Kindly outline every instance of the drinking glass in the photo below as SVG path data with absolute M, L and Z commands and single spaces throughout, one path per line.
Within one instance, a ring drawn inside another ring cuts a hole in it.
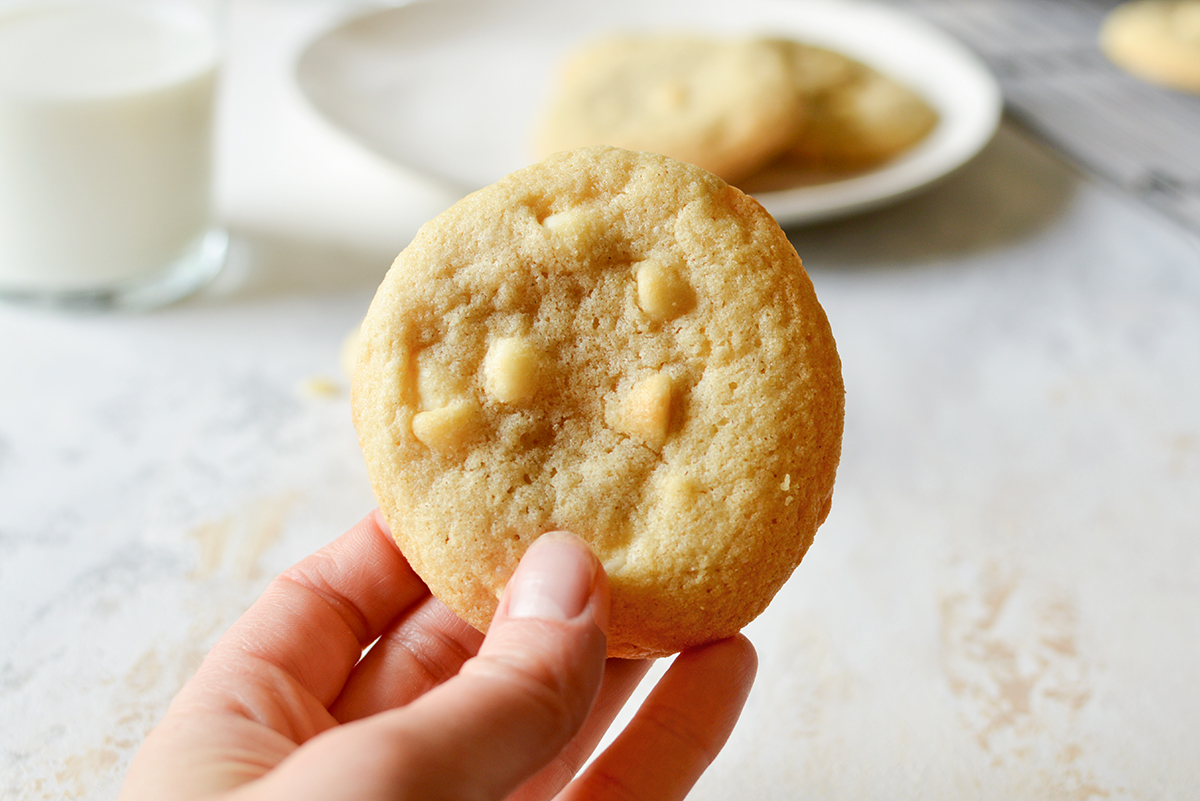
M 228 240 L 212 215 L 213 110 L 224 39 L 222 0 L 0 0 L 0 298 L 71 307 L 150 307 L 177 300 L 211 280 L 224 264 Z

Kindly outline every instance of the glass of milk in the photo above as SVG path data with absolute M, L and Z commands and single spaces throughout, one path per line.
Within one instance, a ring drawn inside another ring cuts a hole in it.
M 151 307 L 179 299 L 213 278 L 224 262 L 228 238 L 213 222 L 211 203 L 214 95 L 222 47 L 221 0 L 0 0 L 0 297 L 53 305 L 95 307 Z

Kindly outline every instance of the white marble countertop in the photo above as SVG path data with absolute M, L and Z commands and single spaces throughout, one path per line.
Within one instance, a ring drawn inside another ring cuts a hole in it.
M 699 799 L 1184 799 L 1200 788 L 1200 394 L 1200 242 L 1154 213 L 1079 174 L 1007 126 L 978 159 L 925 195 L 865 217 L 792 232 L 840 340 L 847 388 L 847 428 L 834 508 L 807 559 L 766 614 L 747 630 L 761 652 L 760 677 L 733 739 L 692 795 Z M 213 287 L 183 304 L 142 316 L 68 315 L 0 306 L 0 796 L 13 799 L 112 798 L 135 747 L 210 645 L 278 571 L 338 535 L 373 506 L 351 424 L 338 353 L 395 253 L 453 198 L 361 150 L 315 117 L 299 96 L 289 73 L 298 47 L 340 10 L 316 0 L 236 0 L 221 129 L 220 210 L 235 239 L 230 266 Z M 312 392 L 314 378 L 333 384 L 333 393 Z

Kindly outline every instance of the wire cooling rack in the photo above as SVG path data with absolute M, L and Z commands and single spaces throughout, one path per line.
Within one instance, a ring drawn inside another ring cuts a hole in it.
M 1159 87 L 1132 76 L 1110 63 L 1098 48 L 1098 35 L 1105 16 L 1120 0 L 895 0 L 894 4 L 936 25 L 971 47 L 992 69 L 1003 89 L 1007 112 L 1053 145 L 1082 168 L 1116 184 L 1173 217 L 1200 233 L 1200 96 Z

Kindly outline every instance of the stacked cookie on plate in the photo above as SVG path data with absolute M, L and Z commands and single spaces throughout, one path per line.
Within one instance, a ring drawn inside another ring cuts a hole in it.
M 536 128 L 535 148 L 540 156 L 597 143 L 659 153 L 703 167 L 733 184 L 753 184 L 758 175 L 775 167 L 835 176 L 871 168 L 891 159 L 921 141 L 936 125 L 937 113 L 918 93 L 862 63 L 834 51 L 793 41 L 761 37 L 726 39 L 704 36 L 644 34 L 607 37 L 580 48 L 564 64 L 556 87 Z

